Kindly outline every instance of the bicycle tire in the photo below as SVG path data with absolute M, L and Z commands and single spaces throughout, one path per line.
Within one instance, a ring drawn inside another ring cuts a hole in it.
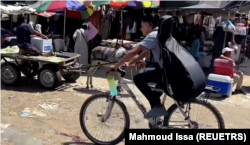
M 99 140 L 93 137 L 88 131 L 85 126 L 85 120 L 83 118 L 86 110 L 90 103 L 95 100 L 100 98 L 104 98 L 108 99 L 110 98 L 110 94 L 108 93 L 99 93 L 101 94 L 97 94 L 93 95 L 86 100 L 83 104 L 81 108 L 80 115 L 80 123 L 82 130 L 89 140 L 91 140 L 93 143 L 103 145 L 117 144 L 122 141 L 125 137 L 125 129 L 129 129 L 130 125 L 130 118 L 126 107 L 123 102 L 118 99 L 114 98 L 115 103 L 120 106 L 125 116 L 124 118 L 125 120 L 125 124 L 124 129 L 119 136 L 115 139 L 111 141 L 106 142 L 102 141 Z
M 218 109 L 208 102 L 207 102 L 200 100 L 194 99 L 196 100 L 193 100 L 187 103 L 194 103 L 204 106 L 212 112 L 215 116 L 218 122 L 219 128 L 217 129 L 225 129 L 225 125 L 224 120 L 221 114 Z M 164 117 L 164 126 L 169 127 L 169 122 L 172 115 L 175 110 L 179 108 L 178 107 L 176 104 L 173 104 L 167 111 L 169 114 L 168 115 Z

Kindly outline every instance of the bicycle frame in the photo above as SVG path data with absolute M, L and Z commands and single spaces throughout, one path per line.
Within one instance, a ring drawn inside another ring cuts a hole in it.
M 147 113 L 146 108 L 140 101 L 138 97 L 132 92 L 128 85 L 129 84 L 134 84 L 134 82 L 133 81 L 119 76 L 118 85 L 119 86 L 126 90 L 133 100 L 137 106 L 141 111 L 144 115 L 145 114 Z M 163 101 L 162 99 L 162 104 L 164 104 L 167 96 L 164 92 L 163 90 L 157 89 L 153 89 L 156 91 L 163 92 L 164 94 Z M 113 97 L 117 97 L 116 96 L 112 96 L 111 99 L 112 101 Z M 110 104 L 110 108 L 112 105 L 113 104 Z
M 147 113 L 146 108 L 140 101 L 138 97 L 132 92 L 128 85 L 129 84 L 134 84 L 134 82 L 132 80 L 126 79 L 122 77 L 119 76 L 118 85 L 119 86 L 126 90 L 136 104 L 138 108 L 139 108 L 144 115 Z M 178 107 L 185 119 L 191 126 L 192 129 L 194 126 L 190 118 L 181 107 L 178 102 L 174 100 L 175 103 Z M 104 116 L 103 121 L 106 121 L 110 116 L 114 103 L 114 101 L 109 101 L 108 107 Z M 165 91 L 157 88 L 153 88 L 154 91 L 156 91 L 164 93 L 164 96 L 162 102 L 162 104 L 163 106 L 166 100 L 167 96 L 164 92 Z M 113 100 L 114 97 L 117 97 L 115 96 L 111 96 L 110 100 Z M 166 127 L 161 127 L 164 128 Z

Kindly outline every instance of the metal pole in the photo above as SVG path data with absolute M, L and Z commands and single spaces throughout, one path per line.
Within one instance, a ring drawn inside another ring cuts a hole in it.
M 228 29 L 228 24 L 227 24 L 225 33 L 224 40 L 223 48 L 225 48 L 226 42 L 227 33 Z M 228 13 L 228 22 L 230 18 L 230 10 Z
M 11 24 L 11 31 L 13 31 L 13 15 L 10 15 L 11 22 L 10 20 Z
M 122 45 L 123 47 L 123 9 L 121 7 L 121 33 Z
M 65 8 L 64 15 L 64 28 L 63 37 L 65 40 L 66 36 L 65 34 L 66 26 L 66 10 Z

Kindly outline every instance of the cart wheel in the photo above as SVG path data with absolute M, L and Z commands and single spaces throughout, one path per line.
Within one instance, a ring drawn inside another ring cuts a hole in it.
M 22 68 L 21 66 L 21 72 L 27 77 L 32 78 L 38 74 L 39 70 L 39 63 L 35 61 L 22 61 L 21 64 Z
M 40 70 L 38 74 L 38 79 L 41 86 L 46 89 L 54 89 L 58 86 L 61 81 L 61 74 L 59 70 L 49 66 L 43 66 Z
M 1 66 L 1 82 L 6 85 L 8 85 L 17 86 L 19 82 L 21 77 L 21 73 L 19 67 L 13 63 L 3 63 Z
M 72 73 L 62 74 L 62 76 L 66 81 L 70 82 L 74 82 L 80 77 L 81 73 L 82 72 L 70 72 Z

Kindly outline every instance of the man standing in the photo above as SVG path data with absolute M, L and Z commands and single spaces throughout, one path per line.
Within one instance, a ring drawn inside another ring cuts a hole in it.
M 42 55 L 42 52 L 33 46 L 31 44 L 31 37 L 34 37 L 30 35 L 35 35 L 40 37 L 44 39 L 48 39 L 46 38 L 48 37 L 31 28 L 32 27 L 28 24 L 27 23 L 27 19 L 23 17 L 19 17 L 18 20 L 18 22 L 19 26 L 17 27 L 16 34 L 17 39 L 18 43 L 18 46 L 20 50 L 23 50 L 33 55 Z

